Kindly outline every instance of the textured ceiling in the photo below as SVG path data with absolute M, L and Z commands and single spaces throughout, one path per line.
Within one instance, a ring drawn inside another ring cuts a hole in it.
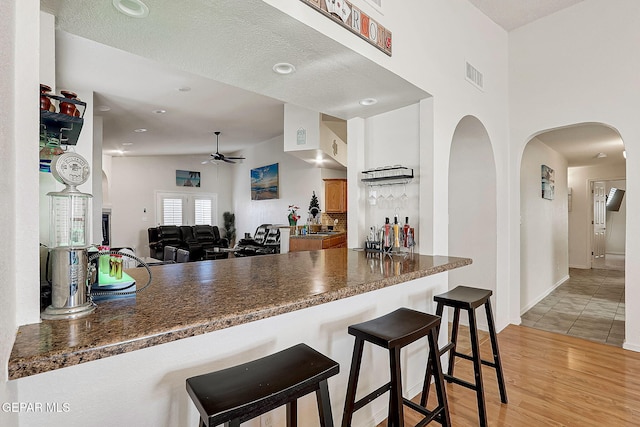
M 581 2 L 583 0 L 468 0 L 474 5 L 495 22 L 506 30 L 510 31 L 546 16 Z
M 537 136 L 540 141 L 561 154 L 566 158 L 570 167 L 604 165 L 624 164 L 625 160 L 623 156 L 624 144 L 619 134 L 614 130 L 606 126 L 598 124 L 583 124 L 545 132 Z M 598 153 L 603 153 L 607 156 L 603 158 L 597 157 Z
M 243 136 L 234 133 L 233 126 L 248 134 L 252 128 L 256 138 L 268 139 L 278 133 L 271 122 L 277 122 L 282 133 L 282 117 L 276 117 L 275 104 L 288 102 L 343 119 L 367 117 L 415 103 L 430 95 L 389 71 L 259 0 L 205 0 L 182 2 L 163 0 L 144 0 L 151 12 L 145 20 L 129 18 L 116 11 L 110 1 L 42 0 L 42 9 L 55 13 L 57 29 L 134 55 L 130 55 L 63 34 L 58 35 L 57 79 L 59 88 L 95 90 L 98 101 L 115 105 L 122 110 L 105 113 L 105 134 L 111 136 L 126 129 L 152 126 L 135 120 L 149 114 L 150 109 L 166 109 L 161 130 L 178 146 L 174 150 L 204 153 L 211 151 L 211 131 L 221 130 L 221 151 L 240 149 Z M 273 73 L 272 66 L 279 61 L 293 63 L 297 70 L 293 75 L 281 76 Z M 151 139 L 151 130 L 144 135 L 135 135 L 140 141 L 131 146 L 143 150 L 143 139 L 149 149 L 159 138 Z M 172 120 L 177 108 L 184 108 L 180 114 L 192 118 L 190 127 Z M 371 97 L 378 99 L 378 104 L 366 107 L 359 105 L 358 100 Z M 175 90 L 180 85 L 194 85 L 192 92 L 178 94 Z M 251 95 L 233 88 L 239 88 L 261 95 L 252 107 Z M 107 140 L 107 144 L 124 142 L 126 135 L 120 135 L 118 140 Z M 121 127 L 114 131 L 106 129 L 106 125 Z M 131 148 L 131 154 L 149 154 L 141 151 L 136 152 Z M 78 45 L 83 45 L 82 52 L 77 56 Z M 204 90 L 208 80 L 213 85 Z

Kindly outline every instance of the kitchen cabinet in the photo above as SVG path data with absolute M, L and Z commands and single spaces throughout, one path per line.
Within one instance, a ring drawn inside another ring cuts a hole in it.
M 346 247 L 346 233 L 341 233 L 336 235 L 322 236 L 318 235 L 300 236 L 293 236 L 290 238 L 289 249 L 290 252 L 303 251 L 309 251 L 326 249 L 341 248 Z
M 347 209 L 347 179 L 325 179 L 325 213 L 346 213 Z

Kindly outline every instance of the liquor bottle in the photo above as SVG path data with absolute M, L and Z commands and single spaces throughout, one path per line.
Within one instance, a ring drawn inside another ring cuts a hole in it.
M 405 218 L 405 223 L 403 227 L 403 245 L 404 247 L 408 247 L 409 245 L 409 239 L 408 239 L 410 227 L 408 220 L 408 217 Z
M 385 218 L 384 231 L 384 249 L 387 250 L 391 245 L 391 237 L 390 235 L 391 231 L 389 219 L 388 217 Z
M 393 232 L 394 234 L 394 248 L 399 248 L 400 246 L 400 228 L 397 215 L 394 218 Z

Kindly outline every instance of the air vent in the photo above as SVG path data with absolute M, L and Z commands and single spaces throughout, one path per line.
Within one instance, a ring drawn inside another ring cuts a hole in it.
M 478 88 L 484 91 L 483 84 L 483 74 L 468 62 L 466 62 L 466 80 Z

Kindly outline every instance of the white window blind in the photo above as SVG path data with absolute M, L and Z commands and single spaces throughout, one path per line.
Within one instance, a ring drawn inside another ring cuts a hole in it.
M 212 200 L 209 198 L 196 198 L 194 201 L 195 225 L 212 225 Z
M 218 225 L 217 220 L 217 194 L 213 193 L 156 192 L 156 223 L 160 225 Z
M 162 198 L 162 225 L 182 225 L 183 221 L 183 198 Z

